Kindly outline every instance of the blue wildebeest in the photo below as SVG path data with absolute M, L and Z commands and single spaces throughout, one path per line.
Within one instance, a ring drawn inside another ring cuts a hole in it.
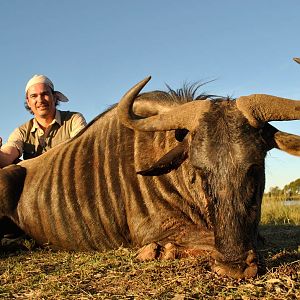
M 137 257 L 141 260 L 152 259 L 167 259 L 210 254 L 214 262 L 211 267 L 219 274 L 238 278 L 251 277 L 257 275 L 257 240 L 262 198 L 265 183 L 264 162 L 267 151 L 275 147 L 292 154 L 300 156 L 300 137 L 279 131 L 267 122 L 274 120 L 300 120 L 300 102 L 273 96 L 259 94 L 241 97 L 235 100 L 194 97 L 196 91 L 190 88 L 166 92 L 157 91 L 138 94 L 150 78 L 146 78 L 126 93 L 120 103 L 96 118 L 84 130 L 71 140 L 54 148 L 41 156 L 0 170 L 0 217 L 7 216 L 40 244 L 47 244 L 57 249 L 90 250 L 102 251 L 122 246 L 139 248 Z

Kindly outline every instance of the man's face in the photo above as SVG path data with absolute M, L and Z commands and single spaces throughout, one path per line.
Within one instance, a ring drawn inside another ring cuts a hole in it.
M 55 95 L 53 95 L 51 88 L 47 85 L 43 83 L 39 83 L 32 86 L 28 89 L 27 94 L 26 100 L 28 105 L 35 116 L 38 117 L 45 118 L 50 117 L 54 117 L 56 108 L 55 109 L 56 100 Z

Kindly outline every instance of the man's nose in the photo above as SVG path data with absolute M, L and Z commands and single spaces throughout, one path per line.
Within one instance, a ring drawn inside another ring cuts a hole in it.
M 43 101 L 45 99 L 44 95 L 39 95 L 36 97 L 36 101 L 39 102 Z

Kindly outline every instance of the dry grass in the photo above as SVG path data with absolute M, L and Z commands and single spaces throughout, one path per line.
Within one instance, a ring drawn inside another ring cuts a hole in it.
M 262 206 L 262 214 L 261 223 L 264 224 L 285 224 L 300 225 L 300 205 L 290 205 L 288 206 L 284 204 L 284 201 L 276 200 L 272 200 L 267 197 L 263 199 Z M 300 200 L 298 200 L 299 202 L 300 204 Z
M 121 248 L 117 250 L 104 253 L 87 253 L 53 252 L 47 249 L 19 250 L 14 252 L 2 250 L 0 257 L 0 299 L 7 299 L 164 299 L 300 299 L 300 254 L 298 250 L 300 242 L 300 229 L 296 226 L 278 226 L 270 225 L 261 227 L 262 234 L 268 242 L 259 251 L 264 260 L 260 275 L 256 278 L 249 280 L 235 280 L 219 277 L 210 271 L 208 259 L 186 259 L 161 262 L 157 261 L 141 263 L 135 261 L 135 251 Z
M 48 249 L 26 249 L 20 250 L 5 248 L 0 249 L 0 299 L 178 299 L 300 299 L 300 227 L 295 225 L 262 225 L 260 230 L 262 235 L 266 240 L 259 252 L 262 259 L 260 274 L 256 278 L 248 280 L 236 280 L 220 277 L 210 271 L 208 259 L 186 259 L 160 262 L 156 261 L 142 263 L 135 261 L 135 251 L 122 248 L 104 253 L 79 253 L 59 251 L 55 252 Z M 27 248 L 31 248 L 31 243 L 26 241 Z

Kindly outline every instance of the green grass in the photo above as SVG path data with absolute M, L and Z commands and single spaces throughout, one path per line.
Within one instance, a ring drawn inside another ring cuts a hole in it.
M 284 201 L 271 199 L 267 197 L 266 196 L 263 200 L 262 205 L 262 212 L 261 223 L 264 224 L 285 224 L 300 225 L 300 205 L 289 205 L 291 206 L 284 205 Z M 299 202 L 300 204 L 300 199 Z
M 218 276 L 209 270 L 209 260 L 205 258 L 164 261 L 138 262 L 135 258 L 135 250 L 122 248 L 104 253 L 80 253 L 61 251 L 55 252 L 48 249 L 32 248 L 30 240 L 25 243 L 27 249 L 19 250 L 6 248 L 2 248 L 0 252 L 0 299 L 178 299 L 300 299 L 300 229 L 298 221 L 290 218 L 300 215 L 294 214 L 295 208 L 282 211 L 281 203 L 264 203 L 262 217 L 264 223 L 260 227 L 261 234 L 266 240 L 265 244 L 260 246 L 261 265 L 259 277 L 247 280 L 236 280 Z

